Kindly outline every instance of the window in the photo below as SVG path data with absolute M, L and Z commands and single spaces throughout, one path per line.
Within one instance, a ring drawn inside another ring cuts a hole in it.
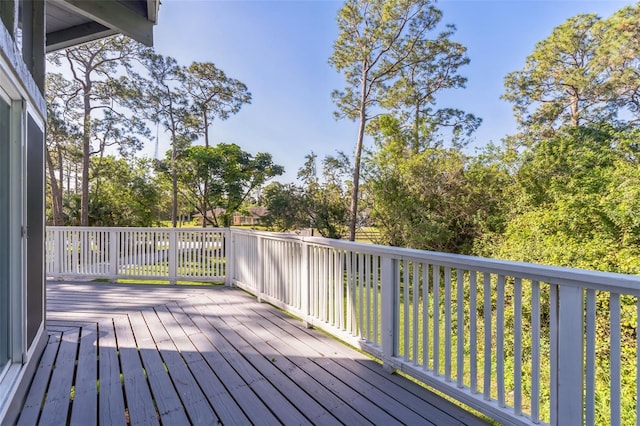
M 10 180 L 9 169 L 11 128 L 10 123 L 11 117 L 10 104 L 0 96 L 0 377 L 10 358 L 10 292 L 9 239 L 10 213 L 9 215 Z

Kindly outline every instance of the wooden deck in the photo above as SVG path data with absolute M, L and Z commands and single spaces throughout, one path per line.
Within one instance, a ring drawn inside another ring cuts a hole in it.
M 22 425 L 92 425 L 157 424 L 176 425 L 199 424 L 346 424 L 475 425 L 484 423 L 472 415 L 402 377 L 384 372 L 380 364 L 318 331 L 306 329 L 301 323 L 239 290 L 220 287 L 175 287 L 155 285 L 121 285 L 49 282 L 47 286 L 48 344 L 41 360 L 18 423 Z

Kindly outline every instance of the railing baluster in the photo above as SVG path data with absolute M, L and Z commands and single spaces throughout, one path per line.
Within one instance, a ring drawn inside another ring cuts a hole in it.
M 610 425 L 615 426 L 620 425 L 621 421 L 621 412 L 620 408 L 621 394 L 621 321 L 620 294 L 612 293 L 610 295 L 610 380 Z
M 470 359 L 470 385 L 471 393 L 474 394 L 478 393 L 477 386 L 477 306 L 477 275 L 476 271 L 469 271 L 469 312 L 469 323 Z
M 347 258 L 346 258 L 347 296 L 347 304 L 346 302 L 347 313 L 346 318 L 347 324 L 346 329 L 353 335 L 354 327 L 353 325 L 354 321 L 354 314 L 353 305 L 354 301 L 353 288 L 353 252 L 349 250 L 346 253 Z
M 401 260 L 394 260 L 393 263 L 394 278 L 393 283 L 393 289 L 394 297 L 391 299 L 394 304 L 394 309 L 392 309 L 393 317 L 393 327 L 394 331 L 393 348 L 394 355 L 399 355 L 400 331 L 400 312 L 399 305 L 400 307 L 401 268 Z
M 483 277 L 484 315 L 484 374 L 483 395 L 484 399 L 488 401 L 491 400 L 491 379 L 492 367 L 491 363 L 492 355 L 492 322 L 491 289 L 490 274 L 485 272 Z
M 412 342 L 413 350 L 413 361 L 414 365 L 418 365 L 419 361 L 419 321 L 420 317 L 419 312 L 419 290 L 420 286 L 419 277 L 419 262 L 413 262 L 412 296 L 413 306 L 412 310 L 413 318 L 412 330 L 413 344 Z
M 402 278 L 402 287 L 403 291 L 402 295 L 404 308 L 403 323 L 402 323 L 404 332 L 403 335 L 403 353 L 405 361 L 409 361 L 410 357 L 410 307 L 410 291 L 409 286 L 410 282 L 409 271 L 409 262 L 405 259 L 402 263 L 402 269 L 403 273 Z
M 368 253 L 366 256 L 365 269 L 366 296 L 366 341 L 369 342 L 371 341 L 371 279 L 370 275 L 371 271 L 371 257 Z
M 586 384 L 585 397 L 585 426 L 595 426 L 595 354 L 596 332 L 595 326 L 596 312 L 595 290 L 589 288 L 586 292 L 586 317 L 585 338 L 586 342 L 585 365 L 585 380 Z
M 522 414 L 522 279 L 519 276 L 514 279 L 514 373 L 514 412 L 517 416 Z
M 328 291 L 328 315 L 329 323 L 335 324 L 334 310 L 335 298 L 334 290 L 335 282 L 335 270 L 334 272 L 335 264 L 335 252 L 329 248 L 329 258 Z
M 430 351 L 431 346 L 430 343 L 430 320 L 429 322 L 430 309 L 429 274 L 429 264 L 425 263 L 423 267 L 422 279 L 423 279 L 422 295 L 423 303 L 423 334 L 422 338 L 423 352 L 423 368 L 425 371 L 429 369 Z
M 379 304 L 378 302 L 380 290 L 379 274 L 380 262 L 380 257 L 376 254 L 373 259 L 374 261 L 374 302 L 373 300 L 374 308 L 374 313 L 373 317 L 374 327 L 374 343 L 376 346 L 380 344 L 379 333 L 379 326 L 378 322 L 379 312 Z
M 433 371 L 436 376 L 440 375 L 439 360 L 440 336 L 440 284 L 440 266 L 433 264 L 433 280 Z
M 636 389 L 636 426 L 640 426 L 640 403 L 637 402 L 640 400 L 640 335 L 637 331 L 637 325 L 636 327 Z M 636 318 L 636 322 L 640 317 L 640 297 L 636 296 L 636 312 L 635 310 Z
M 444 274 L 445 296 L 445 379 L 447 382 L 451 382 L 452 348 L 452 314 L 451 307 L 452 309 L 451 284 L 451 267 L 444 267 Z
M 540 414 L 540 301 L 540 285 L 538 281 L 532 281 L 531 286 L 531 338 L 531 349 L 532 353 L 531 362 L 531 417 L 533 423 L 538 424 L 540 421 L 539 412 Z
M 552 408 L 558 406 L 558 394 L 557 390 L 558 384 L 557 372 L 558 364 L 558 293 L 558 289 L 556 285 L 549 285 L 549 300 L 550 336 L 550 405 L 551 407 L 550 420 L 551 425 L 558 425 L 557 410 Z
M 364 253 L 360 252 L 358 255 L 357 276 L 358 294 L 358 336 L 363 339 L 365 330 L 364 327 L 364 300 L 365 296 L 364 291 Z
M 458 388 L 463 388 L 464 384 L 464 366 L 465 362 L 464 357 L 464 347 L 465 343 L 464 332 L 465 327 L 464 324 L 464 308 L 465 304 L 464 299 L 464 271 L 460 269 L 457 269 L 457 288 L 456 305 L 457 319 L 456 334 L 457 352 L 456 365 L 457 369 L 456 376 Z
M 497 304 L 496 327 L 496 359 L 497 381 L 497 387 L 498 403 L 500 407 L 506 407 L 505 398 L 504 358 L 504 317 L 505 279 L 505 275 L 499 275 L 497 285 Z

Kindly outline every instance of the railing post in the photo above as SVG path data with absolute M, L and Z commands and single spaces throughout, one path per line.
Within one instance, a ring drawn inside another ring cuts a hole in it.
M 382 305 L 381 310 L 381 327 L 382 333 L 381 340 L 382 348 L 383 366 L 386 371 L 391 372 L 395 370 L 393 359 L 397 353 L 395 334 L 397 329 L 396 324 L 396 314 L 397 302 L 395 299 L 395 288 L 398 283 L 396 281 L 397 260 L 389 257 L 383 257 L 381 263 L 381 301 Z
M 109 252 L 108 257 L 109 267 L 109 279 L 112 281 L 117 281 L 118 269 L 118 231 L 111 229 L 109 231 Z
M 236 250 L 236 237 L 231 228 L 227 228 L 226 230 L 224 242 L 225 264 L 225 285 L 229 287 L 233 286 L 233 281 L 235 274 Z
M 54 263 L 53 273 L 58 279 L 61 275 L 62 270 L 63 254 L 65 253 L 65 249 L 63 246 L 62 234 L 63 230 L 58 228 L 53 231 L 54 237 L 54 253 L 53 257 Z
M 308 328 L 312 328 L 312 324 L 308 321 L 310 314 L 310 246 L 301 238 L 301 288 L 301 308 L 303 316 L 304 325 Z
M 556 406 L 552 408 L 552 418 L 558 426 L 583 425 L 583 355 L 584 317 L 583 292 L 581 288 L 565 286 L 559 286 L 557 325 L 557 363 Z M 553 409 L 557 410 L 554 417 Z
M 171 285 L 175 285 L 177 281 L 177 263 L 178 247 L 177 228 L 169 228 L 169 249 L 168 258 L 169 280 Z
M 264 240 L 261 236 L 257 236 L 257 255 L 258 259 L 257 272 L 257 284 L 256 288 L 258 293 L 257 296 L 258 302 L 263 302 L 264 286 L 264 267 L 265 263 L 264 252 Z

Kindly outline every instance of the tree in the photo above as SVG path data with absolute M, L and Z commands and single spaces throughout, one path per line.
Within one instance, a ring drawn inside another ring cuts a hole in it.
M 176 163 L 176 174 L 179 184 L 179 189 L 184 198 L 202 215 L 203 219 L 215 226 L 230 226 L 234 211 L 238 210 L 252 191 L 273 177 L 281 175 L 284 171 L 283 167 L 273 163 L 271 155 L 267 153 L 258 153 L 254 156 L 242 150 L 238 145 L 221 143 L 214 147 L 194 146 L 187 148 L 178 157 Z M 220 217 L 214 215 L 210 217 L 207 213 L 213 211 L 217 206 L 225 210 Z
M 631 124 L 637 125 L 640 119 L 640 2 L 634 5 L 626 7 L 618 11 L 605 21 L 603 35 L 603 40 L 600 44 L 596 53 L 601 66 L 608 70 L 610 82 L 617 108 L 631 112 L 633 117 Z
M 306 156 L 305 165 L 298 171 L 298 179 L 303 183 L 299 190 L 302 195 L 300 204 L 307 216 L 307 223 L 317 230 L 324 238 L 343 239 L 347 229 L 346 225 L 349 219 L 348 194 L 347 183 L 344 179 L 351 173 L 351 167 L 348 157 L 341 152 L 336 156 L 326 156 L 322 161 L 322 174 L 317 173 L 317 155 L 312 152 Z
M 283 184 L 279 182 L 272 182 L 263 189 L 260 199 L 260 204 L 267 208 L 267 213 L 261 220 L 261 224 L 277 232 L 282 232 L 309 227 L 310 221 L 303 206 L 304 200 L 301 188 L 293 184 Z
M 640 226 L 635 209 L 639 207 L 636 198 L 639 194 L 637 184 L 638 164 L 637 130 L 616 130 L 609 125 L 587 126 L 559 130 L 553 138 L 545 139 L 523 153 L 524 161 L 516 175 L 518 191 L 513 194 L 511 216 L 503 235 L 496 242 L 491 254 L 497 257 L 515 260 L 634 274 L 640 272 Z
M 128 89 L 132 83 L 128 78 L 123 77 L 123 73 L 130 69 L 132 60 L 141 53 L 141 45 L 124 36 L 115 36 L 109 38 L 91 42 L 54 53 L 47 58 L 50 62 L 59 67 L 66 66 L 72 76 L 66 83 L 49 86 L 49 90 L 56 89 L 50 97 L 64 112 L 65 119 L 78 124 L 82 137 L 81 204 L 81 225 L 87 226 L 89 222 L 89 187 L 90 159 L 92 155 L 104 153 L 104 149 L 110 145 L 116 145 L 123 153 L 141 149 L 140 137 L 146 137 L 148 132 L 143 122 L 122 108 L 128 97 L 133 93 Z M 60 74 L 55 79 L 65 79 Z
M 451 89 L 464 88 L 467 80 L 458 73 L 458 69 L 471 61 L 466 55 L 466 47 L 451 40 L 455 30 L 454 26 L 448 25 L 446 30 L 439 34 L 436 40 L 417 40 L 417 45 L 407 63 L 399 72 L 399 78 L 383 94 L 381 104 L 389 108 L 404 130 L 411 134 L 413 152 L 417 153 L 425 147 L 438 147 L 447 144 L 454 146 L 463 146 L 469 141 L 469 137 L 479 126 L 482 120 L 457 108 L 436 108 L 436 96 L 444 90 Z M 379 128 L 379 124 L 375 122 L 371 129 L 375 133 Z M 444 129 L 450 130 L 450 135 L 441 134 Z
M 171 172 L 172 192 L 171 218 L 173 227 L 177 227 L 178 215 L 178 181 L 176 161 L 183 150 L 187 149 L 195 138 L 201 125 L 198 119 L 190 112 L 193 107 L 190 99 L 182 86 L 182 72 L 176 60 L 171 57 L 167 57 L 148 51 L 141 57 L 148 73 L 148 79 L 143 80 L 136 103 L 131 106 L 142 114 L 148 119 L 163 126 L 165 130 L 169 132 L 171 140 L 171 154 L 164 167 Z
M 77 127 L 66 123 L 59 109 L 58 105 L 52 102 L 47 102 L 47 124 L 45 158 L 47 173 L 47 189 L 50 194 L 51 205 L 50 203 L 51 218 L 54 226 L 63 226 L 65 223 L 64 200 L 64 182 L 70 171 L 65 174 L 66 157 L 68 157 L 70 151 L 76 154 L 80 137 Z M 57 76 L 48 76 L 48 87 L 52 87 L 51 79 Z
M 506 171 L 484 159 L 472 159 L 463 153 L 459 147 L 423 147 L 416 153 L 412 132 L 403 130 L 398 120 L 388 116 L 379 121 L 382 125 L 380 134 L 377 139 L 377 150 L 365 159 L 366 188 L 370 198 L 371 219 L 379 228 L 381 243 L 399 246 L 471 255 L 476 241 L 486 233 L 500 231 L 503 225 L 501 201 L 503 184 L 508 177 Z
M 112 156 L 105 156 L 101 158 L 95 158 L 91 161 L 101 163 L 100 167 L 92 167 L 93 172 L 91 176 L 92 192 L 90 199 L 90 226 L 153 226 L 158 223 L 160 190 L 156 177 L 149 171 L 153 170 L 149 160 L 143 159 L 125 159 Z
M 565 126 L 587 126 L 604 122 L 620 124 L 636 124 L 640 117 L 640 88 L 638 66 L 640 62 L 640 23 L 640 4 L 622 9 L 606 21 L 594 14 L 582 14 L 571 18 L 554 29 L 548 38 L 538 43 L 533 51 L 527 58 L 523 69 L 508 74 L 505 79 L 506 91 L 503 98 L 514 103 L 514 110 L 522 131 L 534 141 L 553 136 L 554 132 Z
M 209 147 L 209 128 L 213 119 L 226 120 L 231 115 L 238 113 L 243 105 L 251 103 L 251 95 L 248 91 L 246 85 L 238 80 L 229 77 L 212 63 L 208 62 L 204 63 L 195 62 L 181 70 L 181 78 L 185 87 L 191 98 L 194 114 L 198 116 L 202 125 L 201 131 L 204 137 L 205 147 Z
M 375 107 L 390 107 L 394 100 L 385 96 L 386 91 L 400 78 L 400 73 L 418 61 L 437 66 L 437 60 L 433 59 L 441 48 L 442 42 L 448 39 L 447 31 L 429 42 L 428 36 L 441 19 L 441 12 L 435 8 L 430 0 L 400 0 L 392 2 L 381 0 L 348 0 L 339 12 L 337 20 L 340 32 L 334 44 L 334 51 L 329 61 L 339 71 L 344 73 L 347 85 L 344 91 L 335 91 L 332 96 L 339 110 L 336 116 L 358 121 L 358 134 L 355 149 L 351 197 L 349 235 L 351 240 L 355 239 L 362 154 L 367 123 L 375 116 Z

